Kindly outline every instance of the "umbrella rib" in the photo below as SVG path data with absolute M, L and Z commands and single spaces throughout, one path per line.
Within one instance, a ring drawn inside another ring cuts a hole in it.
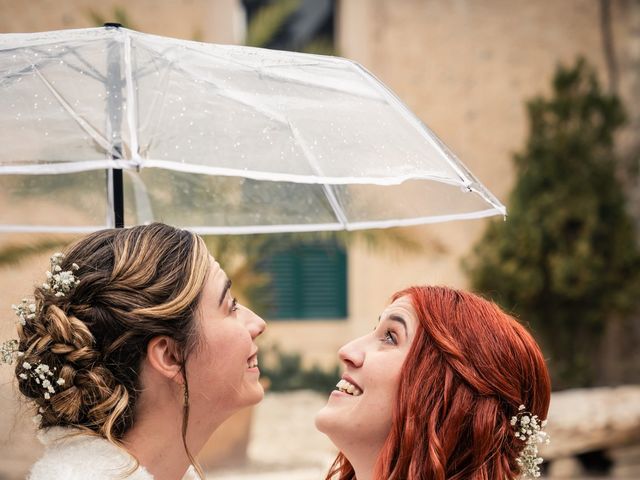
M 85 66 L 88 71 L 82 70 L 71 64 L 67 63 L 66 66 L 77 72 L 95 79 L 103 83 L 105 82 L 105 78 L 90 64 L 78 54 L 75 48 L 69 48 L 70 53 L 74 56 Z M 42 50 L 32 47 L 35 52 L 39 52 L 46 56 L 48 55 Z M 50 60 L 53 61 L 52 57 Z
M 378 228 L 402 227 L 461 220 L 470 220 L 484 218 L 499 215 L 505 215 L 504 212 L 496 208 L 490 208 L 492 209 L 477 210 L 470 212 L 439 215 L 431 215 L 427 216 L 402 219 L 384 220 L 356 222 L 350 224 L 348 230 L 357 230 Z
M 389 101 L 397 105 L 399 111 L 409 124 L 416 128 L 429 143 L 440 152 L 442 156 L 456 173 L 467 188 L 472 182 L 457 165 L 458 161 L 454 161 L 452 152 L 448 150 L 443 149 L 443 144 L 437 137 L 416 115 L 412 113 L 404 103 L 379 80 L 370 72 L 361 65 L 355 62 L 351 63 L 359 70 L 362 77 L 370 83 L 376 85 L 379 90 L 386 96 Z
M 220 89 L 218 93 L 221 96 L 232 101 L 251 108 L 254 110 L 283 125 L 287 125 L 287 120 L 278 113 L 271 110 L 267 108 L 259 106 L 250 102 L 249 100 L 243 98 L 238 94 L 245 93 L 238 90 L 236 95 L 231 91 L 227 89 L 224 90 Z
M 127 96 L 127 120 L 130 136 L 130 149 L 131 159 L 138 165 L 141 163 L 139 154 L 136 115 L 137 103 L 135 93 L 133 86 L 131 53 L 131 39 L 129 35 L 125 35 L 124 52 L 125 77 Z
M 154 218 L 153 211 L 146 186 L 144 182 L 140 177 L 136 171 L 130 170 L 125 170 L 131 182 L 133 189 L 137 218 L 137 223 L 147 223 L 152 222 Z
M 323 183 L 322 186 L 331 207 L 336 217 L 341 224 L 346 229 L 348 225 L 348 220 L 343 209 L 338 200 L 333 189 L 330 185 Z M 318 175 L 322 176 L 322 172 L 313 154 L 297 128 L 289 121 L 288 125 L 294 137 L 298 142 L 310 166 Z
M 28 65 L 13 73 L 5 75 L 0 81 L 0 86 L 3 86 L 8 83 L 10 79 L 17 78 L 21 78 L 27 72 L 32 70 L 36 65 L 30 62 Z M 103 81 L 102 79 L 90 73 L 85 72 L 70 64 L 66 64 L 67 67 L 77 72 L 92 78 L 99 81 Z M 41 61 L 40 64 L 43 65 L 55 62 L 52 58 L 47 61 Z
M 33 69 L 38 77 L 49 90 L 60 104 L 79 125 L 87 133 L 103 148 L 113 156 L 116 158 L 121 158 L 121 156 L 103 136 L 83 118 L 75 112 L 71 106 L 57 91 L 44 76 L 36 66 L 34 65 Z
M 149 139 L 144 148 L 145 152 L 150 150 L 154 142 L 155 132 L 157 132 L 165 105 L 164 99 L 166 96 L 166 87 L 168 83 L 169 73 L 169 69 L 167 66 L 158 84 L 164 87 L 157 89 L 162 92 L 162 102 L 160 102 L 161 107 L 157 115 L 153 115 L 157 105 L 159 104 L 159 95 L 154 96 L 151 104 L 148 109 L 147 119 L 148 118 L 152 120 L 144 123 L 145 127 L 139 127 L 140 132 L 146 129 L 146 125 L 148 125 L 149 134 L 148 137 Z
M 66 66 L 77 72 L 87 75 L 103 83 L 105 80 L 96 69 L 83 58 L 78 54 L 75 48 L 69 47 L 69 52 L 74 56 L 82 63 L 89 72 L 82 70 L 71 64 L 67 63 L 66 62 Z M 35 47 L 30 47 L 36 52 L 41 52 L 44 56 L 48 55 L 42 49 L 38 49 Z M 50 58 L 51 61 L 60 59 L 58 58 Z
M 81 57 L 75 49 L 71 49 L 72 55 L 76 57 L 86 68 L 93 72 L 93 74 L 87 72 L 83 70 L 81 70 L 76 67 L 72 65 L 67 65 L 71 68 L 75 70 L 80 73 L 88 75 L 97 80 L 104 83 L 106 82 L 106 78 L 99 73 L 96 69 L 83 58 Z
M 338 223 L 326 223 L 324 224 L 289 224 L 267 225 L 231 226 L 223 227 L 185 226 L 181 227 L 199 234 L 214 234 L 218 235 L 233 234 L 273 233 L 294 232 L 333 231 L 341 230 L 345 227 Z M 504 214 L 496 209 L 486 209 L 473 212 L 435 216 L 419 217 L 405 219 L 385 220 L 351 223 L 347 229 L 351 231 L 365 229 L 410 226 L 432 223 L 461 220 L 476 219 Z M 74 227 L 51 225 L 38 225 L 0 224 L 0 233 L 19 232 L 28 232 L 39 233 L 46 232 L 55 233 L 59 232 L 74 233 L 89 233 L 104 228 L 104 225 Z
M 240 96 L 246 92 L 242 90 L 236 90 L 224 89 L 214 82 L 205 78 L 199 80 L 206 84 L 213 86 L 218 92 L 220 96 L 235 102 L 252 108 L 270 118 L 286 126 L 287 124 L 287 120 L 276 112 L 264 107 L 259 107 L 251 103 Z M 193 73 L 178 65 L 173 65 L 174 70 L 187 74 L 193 74 Z M 237 92 L 239 94 L 234 94 L 233 92 Z
M 215 167 L 199 164 L 192 164 L 167 160 L 147 158 L 143 166 L 150 168 L 159 168 L 188 173 L 193 173 L 213 175 L 243 177 L 254 180 L 276 181 L 312 184 L 330 183 L 335 185 L 358 184 L 371 184 L 384 186 L 397 185 L 410 180 L 430 180 L 458 187 L 462 186 L 460 182 L 432 174 L 408 175 L 401 175 L 390 177 L 369 177 L 339 176 L 333 177 L 314 175 L 290 174 L 279 172 L 259 170 L 247 170 L 239 168 Z M 0 166 L 1 173 L 4 167 Z
M 227 99 L 245 106 L 249 107 L 273 120 L 282 124 L 283 125 L 287 125 L 287 121 L 277 113 L 263 107 L 259 107 L 240 97 L 232 94 L 228 89 L 223 89 L 218 85 L 210 80 L 206 79 L 200 79 L 204 83 L 210 85 L 217 89 L 220 96 Z M 155 118 L 154 126 L 154 130 L 157 130 L 159 123 L 160 125 L 161 114 L 154 116 L 148 115 L 152 118 Z M 170 63 L 173 69 L 173 70 L 182 72 L 186 74 L 191 73 L 177 65 Z M 161 81 L 166 85 L 169 74 L 169 68 L 167 67 Z M 150 134 L 148 143 L 145 150 L 150 150 L 155 136 Z M 158 101 L 155 97 L 150 110 L 151 112 L 155 107 Z M 164 102 L 161 103 L 164 107 Z M 159 110 L 162 112 L 163 108 Z M 165 92 L 164 88 L 162 91 Z
M 184 48 L 216 59 L 224 63 L 246 67 L 248 72 L 257 72 L 262 77 L 268 78 L 274 81 L 285 81 L 289 83 L 314 88 L 321 88 L 329 91 L 357 96 L 382 103 L 387 103 L 385 99 L 378 95 L 377 89 L 374 89 L 376 94 L 372 94 L 347 88 L 343 85 L 342 87 L 325 85 L 320 82 L 314 82 L 310 80 L 302 80 L 277 73 L 272 70 L 277 65 L 257 66 L 248 64 L 238 60 L 225 58 L 211 52 L 205 52 L 185 46 Z M 324 61 L 316 63 L 322 66 L 327 64 L 340 63 L 345 62 L 350 65 L 358 65 L 354 62 L 331 57 L 327 58 L 320 58 Z M 154 50 L 161 55 L 170 58 L 169 53 L 177 48 L 175 47 L 169 47 L 163 50 Z M 203 80 L 207 80 L 196 72 L 183 69 L 182 70 Z M 279 67 L 289 67 L 297 65 L 285 65 Z

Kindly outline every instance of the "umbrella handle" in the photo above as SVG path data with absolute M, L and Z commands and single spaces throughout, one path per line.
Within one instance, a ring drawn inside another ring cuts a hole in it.
M 113 207 L 115 228 L 124 228 L 124 204 L 123 173 L 122 169 L 112 169 L 113 179 Z

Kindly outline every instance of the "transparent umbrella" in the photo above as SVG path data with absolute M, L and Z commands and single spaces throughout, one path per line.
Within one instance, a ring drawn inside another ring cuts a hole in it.
M 505 208 L 389 89 L 357 63 L 339 58 L 225 45 L 205 44 L 144 34 L 114 26 L 98 28 L 0 36 L 0 231 L 39 231 L 84 232 L 106 227 L 161 221 L 200 232 L 217 234 L 358 229 L 409 225 L 505 214 Z

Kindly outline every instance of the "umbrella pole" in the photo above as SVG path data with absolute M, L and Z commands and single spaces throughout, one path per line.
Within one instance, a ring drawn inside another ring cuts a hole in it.
M 124 200 L 123 177 L 123 173 L 122 169 L 112 169 L 112 187 L 113 209 L 114 220 L 115 228 L 124 228 Z
M 112 159 L 117 160 L 122 159 L 122 146 L 120 133 L 121 123 L 121 114 L 117 104 L 122 98 L 122 83 L 120 67 L 120 52 L 117 44 L 110 46 L 108 54 L 107 86 L 112 95 L 108 95 L 109 100 L 108 105 L 108 110 L 112 142 L 114 140 L 112 155 Z M 110 169 L 110 177 L 111 197 L 113 204 L 113 218 L 115 228 L 124 228 L 124 202 L 123 171 L 119 168 Z M 118 23 L 105 23 L 104 27 L 108 29 L 118 29 L 122 26 Z

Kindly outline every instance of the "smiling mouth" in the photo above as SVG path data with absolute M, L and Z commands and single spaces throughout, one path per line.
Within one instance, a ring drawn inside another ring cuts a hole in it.
M 337 390 L 352 396 L 359 396 L 363 393 L 361 389 L 357 386 L 345 379 L 341 379 L 336 385 Z
M 257 368 L 258 366 L 258 362 L 257 351 L 255 354 L 250 357 L 249 358 L 247 362 L 248 368 Z

